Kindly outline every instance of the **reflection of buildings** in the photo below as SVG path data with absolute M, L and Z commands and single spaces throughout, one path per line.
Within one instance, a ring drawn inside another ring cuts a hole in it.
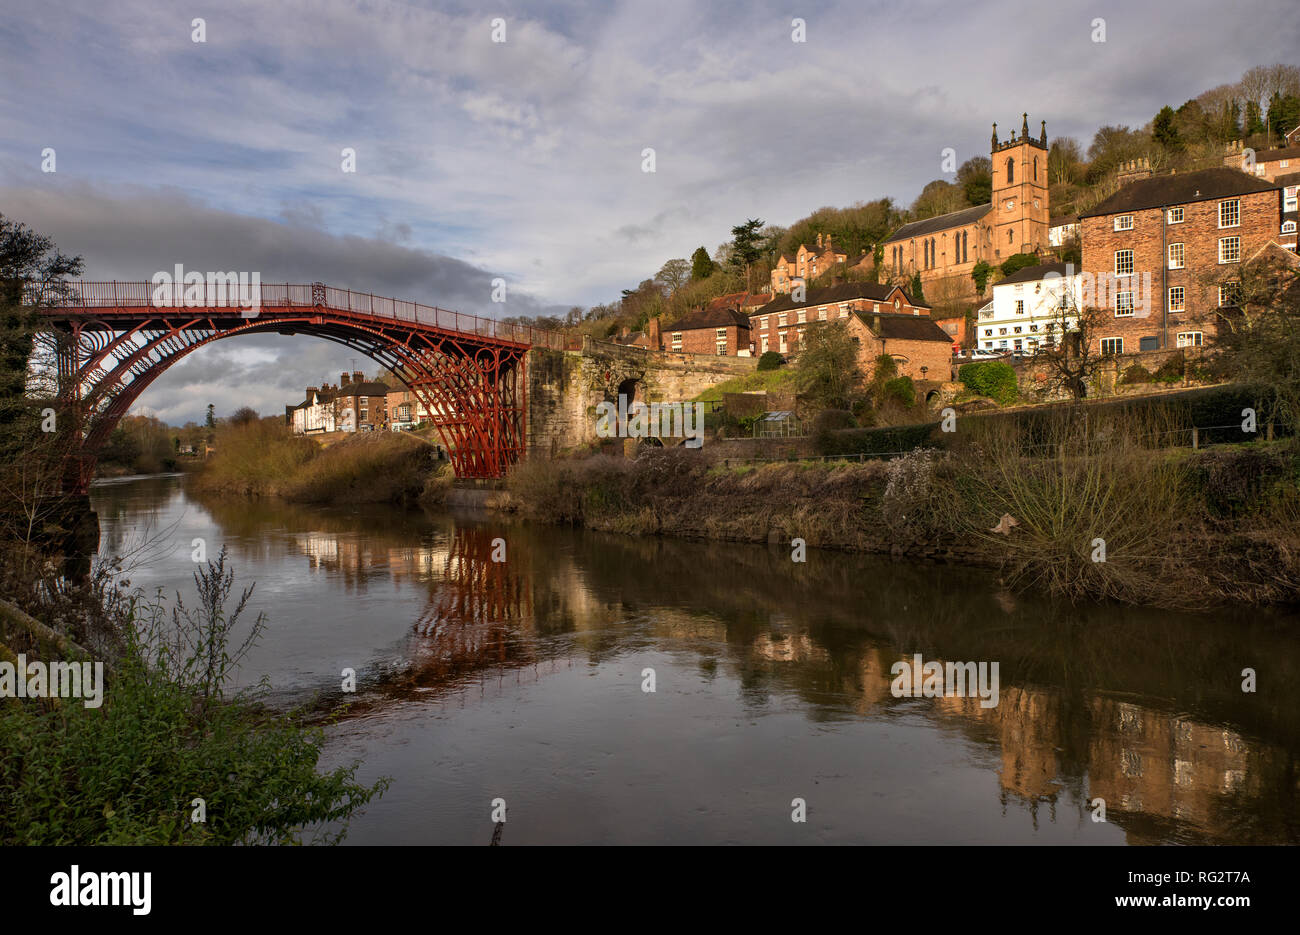
M 1092 699 L 1091 708 L 1093 730 L 1090 741 L 1089 776 L 1091 794 L 1106 799 L 1108 809 L 1175 820 L 1212 835 L 1223 821 L 1225 809 L 1236 796 L 1258 796 L 1262 791 L 1258 782 L 1261 750 L 1253 752 L 1238 733 L 1103 696 Z
M 1039 803 L 1050 803 L 1053 817 L 1063 792 L 1075 798 L 1082 821 L 1090 818 L 1089 804 L 1096 796 L 1105 800 L 1108 821 L 1123 827 L 1132 842 L 1168 840 L 1169 834 L 1148 829 L 1173 826 L 1179 839 L 1212 843 L 1294 843 L 1294 830 L 1285 824 L 1249 818 L 1275 796 L 1294 797 L 1295 781 L 1286 768 L 1287 757 L 1280 748 L 1247 741 L 1240 733 L 1188 717 L 1094 693 L 1082 704 L 1070 702 L 1066 692 L 1058 688 L 1002 684 L 997 707 L 983 708 L 979 696 L 926 699 L 935 720 L 957 724 L 977 742 L 994 744 L 1000 753 L 999 783 L 1005 796 L 1024 802 L 1037 822 Z M 874 643 L 856 646 L 858 684 L 844 669 L 835 665 L 835 656 L 809 635 L 797 631 L 774 637 L 765 632 L 754 636 L 747 645 L 747 658 L 761 660 L 809 697 L 823 689 L 841 690 L 860 714 L 870 716 L 901 701 L 891 696 L 891 665 L 911 658 Z

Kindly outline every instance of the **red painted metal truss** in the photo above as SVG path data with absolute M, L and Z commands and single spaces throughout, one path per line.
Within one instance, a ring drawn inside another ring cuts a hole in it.
M 237 335 L 267 333 L 311 335 L 351 347 L 399 375 L 431 415 L 459 477 L 498 478 L 524 454 L 526 391 L 524 358 L 538 332 L 528 328 L 483 326 L 492 320 L 433 310 L 454 319 L 381 313 L 355 308 L 354 292 L 338 308 L 324 303 L 326 287 L 316 286 L 310 293 L 315 303 L 262 305 L 254 318 L 236 308 L 172 306 L 81 300 L 92 291 L 86 283 L 80 293 L 41 310 L 51 328 L 40 337 L 57 357 L 60 404 L 71 415 L 82 440 L 81 451 L 68 466 L 65 485 L 82 493 L 88 489 L 98 452 L 138 396 L 171 365 L 209 342 Z M 541 343 L 552 344 L 555 336 L 544 331 Z M 370 297 L 371 302 L 394 302 Z

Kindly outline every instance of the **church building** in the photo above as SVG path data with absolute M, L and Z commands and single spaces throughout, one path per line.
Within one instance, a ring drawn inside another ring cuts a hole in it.
M 995 122 L 991 140 L 992 202 L 903 225 L 884 243 L 883 265 L 892 278 L 909 278 L 919 271 L 924 295 L 932 304 L 974 298 L 977 291 L 970 272 L 981 259 L 994 267 L 1017 253 L 1041 253 L 1049 249 L 1048 148 L 1045 120 L 1038 139 L 1029 136 L 1028 118 L 1025 113 L 1019 138 L 1013 130 L 1009 140 L 999 141 Z

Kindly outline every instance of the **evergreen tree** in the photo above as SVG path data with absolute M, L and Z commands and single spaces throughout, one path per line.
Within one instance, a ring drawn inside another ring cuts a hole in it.
M 1159 144 L 1170 150 L 1176 151 L 1181 149 L 1183 144 L 1175 120 L 1175 111 L 1167 105 L 1161 109 L 1153 120 L 1152 129 L 1152 137 Z
M 716 266 L 705 247 L 701 246 L 692 254 L 691 267 L 691 281 L 697 281 L 708 278 L 716 271 Z

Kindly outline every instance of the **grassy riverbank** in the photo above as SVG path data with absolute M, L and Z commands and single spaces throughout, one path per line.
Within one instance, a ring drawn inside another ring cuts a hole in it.
M 301 503 L 392 503 L 439 502 L 449 478 L 438 470 L 435 448 L 403 433 L 363 433 L 323 448 L 313 439 L 292 435 L 284 426 L 265 420 L 227 429 L 217 437 L 216 450 L 192 481 L 195 491 L 222 495 L 273 496 Z
M 514 472 L 499 507 L 536 521 L 574 524 L 607 531 L 786 544 L 797 538 L 814 547 L 890 553 L 902 557 L 994 566 L 1004 584 L 1073 598 L 1103 598 L 1171 607 L 1203 606 L 1219 601 L 1263 603 L 1300 600 L 1300 458 L 1293 440 L 1203 450 L 1146 448 L 1142 442 L 1167 427 L 1108 424 L 1095 416 L 1086 423 L 1063 416 L 1028 439 L 1008 425 L 992 425 L 944 451 L 919 451 L 891 461 L 782 463 L 726 468 L 703 451 L 655 450 L 634 462 L 608 456 L 568 462 L 527 461 Z

